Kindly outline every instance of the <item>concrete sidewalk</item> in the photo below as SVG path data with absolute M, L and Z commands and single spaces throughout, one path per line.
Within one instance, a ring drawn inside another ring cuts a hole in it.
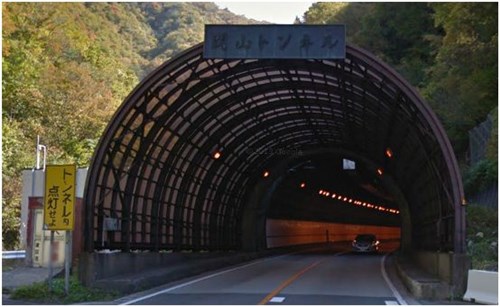
M 31 285 L 36 282 L 41 282 L 47 280 L 49 272 L 49 268 L 42 268 L 23 266 L 19 266 L 6 271 L 2 271 L 2 288 L 3 292 L 10 292 L 15 289 L 21 286 Z M 59 268 L 54 268 L 53 272 L 53 276 L 57 275 L 62 269 L 61 267 Z

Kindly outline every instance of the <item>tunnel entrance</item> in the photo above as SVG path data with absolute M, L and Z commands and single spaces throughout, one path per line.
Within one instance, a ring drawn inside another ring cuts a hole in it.
M 266 217 L 295 218 L 299 215 L 311 220 L 321 220 L 328 211 L 326 198 L 320 198 L 319 190 L 340 193 L 363 202 L 372 202 L 399 213 L 375 212 L 369 208 L 346 206 L 329 216 L 336 221 L 399 226 L 407 248 L 418 250 L 464 252 L 465 229 L 462 185 L 456 161 L 448 139 L 436 116 L 415 90 L 392 69 L 366 51 L 348 45 L 345 60 L 242 60 L 235 59 L 215 60 L 203 58 L 203 44 L 199 44 L 168 61 L 143 80 L 123 103 L 109 124 L 96 150 L 89 172 L 85 194 L 85 249 L 89 252 L 100 249 L 141 250 L 236 250 L 265 248 Z M 356 163 L 356 170 L 331 177 L 345 157 Z M 297 197 L 296 207 L 287 207 L 286 198 Z M 314 211 L 309 202 L 325 209 Z M 299 190 L 302 179 L 306 186 Z

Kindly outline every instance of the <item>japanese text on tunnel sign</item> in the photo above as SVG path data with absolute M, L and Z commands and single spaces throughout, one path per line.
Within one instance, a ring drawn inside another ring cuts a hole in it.
M 49 230 L 73 230 L 74 220 L 75 189 L 76 167 L 75 165 L 49 165 L 46 167 L 45 182 L 44 212 L 44 229 Z
M 346 57 L 345 25 L 205 25 L 204 58 L 252 59 L 342 59 Z

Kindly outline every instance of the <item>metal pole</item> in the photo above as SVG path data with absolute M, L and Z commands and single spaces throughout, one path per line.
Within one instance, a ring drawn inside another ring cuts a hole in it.
M 46 166 L 47 150 L 47 147 L 44 145 L 40 145 L 43 150 L 43 155 L 44 153 L 43 160 L 43 169 L 45 172 Z
M 71 237 L 71 231 L 67 230 L 66 232 L 65 239 L 65 294 L 68 295 L 69 293 L 69 277 L 70 273 L 71 253 L 70 245 Z
M 41 136 L 37 135 L 36 153 L 36 169 L 40 169 L 40 137 Z
M 52 259 L 53 257 L 53 251 L 54 235 L 54 231 L 51 231 L 49 249 L 49 273 L 48 279 L 49 291 L 52 292 L 52 285 L 53 267 Z

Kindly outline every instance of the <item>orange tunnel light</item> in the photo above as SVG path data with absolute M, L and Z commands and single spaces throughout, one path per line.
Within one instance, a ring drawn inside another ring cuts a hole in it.
M 215 159 L 219 159 L 221 156 L 222 155 L 221 152 L 217 151 L 213 154 L 213 158 Z
M 385 152 L 385 153 L 388 158 L 392 158 L 393 157 L 393 153 L 391 149 L 389 148 L 387 148 Z

